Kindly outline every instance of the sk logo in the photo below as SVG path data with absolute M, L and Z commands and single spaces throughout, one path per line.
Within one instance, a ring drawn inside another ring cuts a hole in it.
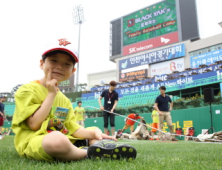
M 63 39 L 58 39 L 60 47 L 61 45 L 65 46 L 72 43 L 68 42 L 65 38 L 61 38 Z

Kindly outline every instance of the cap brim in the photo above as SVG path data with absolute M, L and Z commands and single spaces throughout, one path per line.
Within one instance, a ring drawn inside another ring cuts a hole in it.
M 74 59 L 77 64 L 79 61 L 76 55 L 71 51 L 65 48 L 54 48 L 49 50 L 48 50 L 43 53 L 43 55 L 45 55 L 50 52 L 58 50 L 64 51 L 70 54 Z

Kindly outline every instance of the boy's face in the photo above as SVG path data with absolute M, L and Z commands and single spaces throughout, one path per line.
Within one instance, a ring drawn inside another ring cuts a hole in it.
M 51 72 L 52 79 L 56 79 L 59 82 L 65 81 L 66 80 L 74 73 L 75 69 L 74 70 L 74 65 L 71 59 L 68 55 L 60 53 L 56 53 L 56 54 L 49 56 L 44 60 L 46 61 L 40 60 L 40 67 L 44 72 L 46 76 L 49 70 L 51 70 L 52 74 Z
M 78 103 L 78 106 L 81 107 L 82 105 L 82 103 Z

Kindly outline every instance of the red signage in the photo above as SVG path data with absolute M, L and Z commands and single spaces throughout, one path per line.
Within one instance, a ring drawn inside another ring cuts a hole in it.
M 143 69 L 143 70 L 134 71 L 125 73 L 120 73 L 119 76 L 119 80 L 120 82 L 127 81 L 135 79 L 139 79 L 142 78 L 147 77 L 148 73 L 148 70 L 147 69 Z
M 168 34 L 157 37 L 150 39 L 134 44 L 123 47 L 123 56 L 127 55 L 132 54 L 146 50 L 147 50 L 163 46 L 178 42 L 179 42 L 179 39 L 178 32 L 175 32 Z

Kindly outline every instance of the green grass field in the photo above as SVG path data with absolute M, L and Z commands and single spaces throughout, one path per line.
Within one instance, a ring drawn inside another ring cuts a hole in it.
M 217 170 L 222 169 L 222 145 L 218 144 L 200 143 L 180 141 L 176 143 L 166 142 L 144 141 L 124 141 L 120 140 L 120 142 L 124 142 L 133 146 L 137 149 L 137 157 L 134 161 L 130 162 L 123 160 L 118 161 L 104 160 L 84 160 L 76 162 L 64 163 L 56 163 L 41 162 L 24 158 L 20 158 L 15 149 L 13 145 L 13 136 L 8 136 L 1 140 L 0 141 L 0 170 L 40 170 L 38 169 L 47 170 L 75 170 L 73 169 L 84 170 L 148 170 L 152 169 L 157 170 L 206 170 Z

